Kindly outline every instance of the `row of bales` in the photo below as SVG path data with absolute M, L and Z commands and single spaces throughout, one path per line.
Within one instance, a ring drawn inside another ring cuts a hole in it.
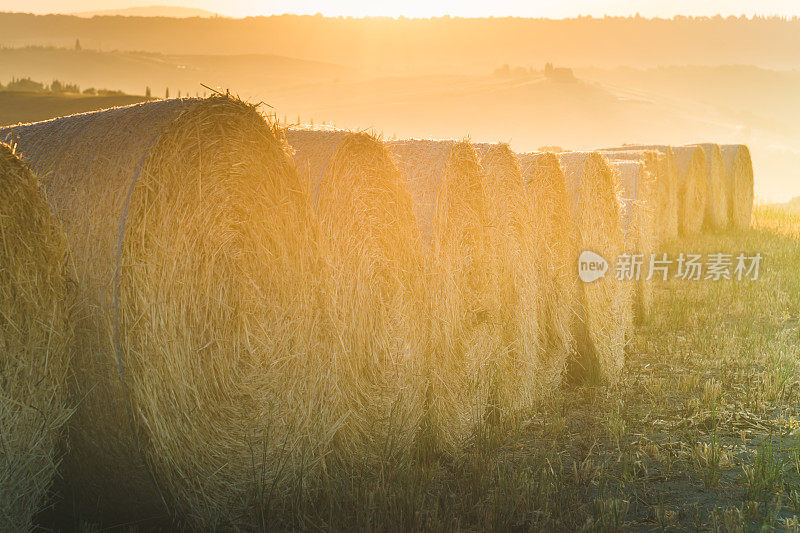
M 279 128 L 265 120 L 253 107 L 226 97 L 158 101 L 0 129 L 0 231 L 0 332 L 3 352 L 0 367 L 0 529 L 30 529 L 35 511 L 51 501 L 53 479 L 78 516 L 112 525 L 168 517 L 200 529 L 263 525 L 265 505 L 279 513 L 283 495 L 312 496 L 335 471 L 432 460 L 456 452 L 481 424 L 502 423 L 535 406 L 550 391 L 574 379 L 614 380 L 622 369 L 625 346 L 637 320 L 646 320 L 653 291 L 648 281 L 623 282 L 610 275 L 592 283 L 579 283 L 576 262 L 580 250 L 591 250 L 611 260 L 622 252 L 652 254 L 668 241 L 700 231 L 748 227 L 753 198 L 752 168 L 746 146 L 633 146 L 590 152 L 513 153 L 507 145 L 427 140 L 383 141 L 372 134 L 329 129 Z

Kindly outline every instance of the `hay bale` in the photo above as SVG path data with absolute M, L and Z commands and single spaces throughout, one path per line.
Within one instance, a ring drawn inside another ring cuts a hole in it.
M 623 233 L 624 252 L 633 256 L 641 256 L 642 265 L 639 273 L 633 273 L 633 279 L 629 281 L 636 284 L 635 294 L 633 303 L 634 319 L 638 324 L 647 319 L 652 306 L 653 296 L 652 280 L 647 279 L 647 266 L 651 256 L 655 251 L 656 230 L 655 215 L 658 195 L 655 182 L 647 170 L 646 164 L 642 161 L 616 160 L 610 160 L 622 192 L 623 208 L 621 213 Z M 609 154 L 610 158 L 615 154 Z
M 286 486 L 297 486 L 319 469 L 341 416 L 325 377 L 330 371 L 326 348 L 319 346 L 317 293 L 318 263 L 306 191 L 274 129 L 250 106 L 222 96 L 206 99 L 166 100 L 59 118 L 39 123 L 2 128 L 0 138 L 12 138 L 27 163 L 42 176 L 51 208 L 63 226 L 75 263 L 81 315 L 77 321 L 72 398 L 80 402 L 69 428 L 70 452 L 65 461 L 65 475 L 81 517 L 106 519 L 106 525 L 173 514 L 202 530 L 251 523 L 268 489 L 279 498 Z
M 562 366 L 575 349 L 574 333 L 577 316 L 578 288 L 574 265 L 577 257 L 577 237 L 571 218 L 564 174 L 556 155 L 548 152 L 518 154 L 519 164 L 525 186 L 525 191 L 530 203 L 532 226 L 540 229 L 542 235 L 536 248 L 537 265 L 542 286 L 541 297 L 542 301 L 539 327 L 545 352 L 555 368 Z
M 421 436 L 424 446 L 452 448 L 463 439 L 476 422 L 486 415 L 495 397 L 492 375 L 502 362 L 500 328 L 492 297 L 493 284 L 487 250 L 486 218 L 482 181 L 483 173 L 472 145 L 466 141 L 403 140 L 386 143 L 403 175 L 419 222 L 427 272 L 426 303 L 431 321 L 431 353 L 424 371 L 427 377 L 426 410 Z
M 729 225 L 729 194 L 725 182 L 725 171 L 719 144 L 703 143 L 689 146 L 699 146 L 704 150 L 705 156 L 707 180 L 706 199 L 706 207 L 704 223 L 706 228 L 713 230 L 725 230 Z
M 517 408 L 533 406 L 542 393 L 555 388 L 560 381 L 565 364 L 565 358 L 554 357 L 555 353 L 545 350 L 546 340 L 542 326 L 544 318 L 543 298 L 544 290 L 543 272 L 539 267 L 546 247 L 544 221 L 533 216 L 533 206 L 527 193 L 517 158 L 506 144 L 475 144 L 485 174 L 483 181 L 486 206 L 491 267 L 495 279 L 494 308 L 498 309 L 502 332 L 503 347 L 508 351 L 509 360 L 498 380 L 504 384 L 505 393 L 504 404 Z
M 754 196 L 754 175 L 750 152 L 746 145 L 736 144 L 734 145 L 721 145 L 721 152 L 724 169 L 724 179 L 728 192 L 729 203 L 728 201 L 730 223 L 731 227 L 737 229 L 745 229 L 750 227 Z
M 660 152 L 656 150 L 627 150 L 623 148 L 613 148 L 600 150 L 612 160 L 629 161 L 641 161 L 645 163 L 645 168 L 655 183 L 654 210 L 653 215 L 657 233 L 653 245 L 654 249 L 678 237 L 678 191 L 677 178 L 674 166 L 674 155 L 671 150 Z
M 66 244 L 35 178 L 6 145 L 0 144 L 0 297 L 0 529 L 7 531 L 26 531 L 32 529 L 32 516 L 44 505 L 60 459 L 60 448 L 63 427 L 70 414 L 66 394 L 70 333 L 69 318 L 70 292 L 68 288 Z
M 705 217 L 706 207 L 707 174 L 705 154 L 702 148 L 689 146 L 678 147 L 661 145 L 626 145 L 626 149 L 641 150 L 654 149 L 666 154 L 673 153 L 678 186 L 677 190 L 679 234 L 686 236 L 695 235 L 701 231 Z
M 419 229 L 411 199 L 400 174 L 382 142 L 371 135 L 330 129 L 290 128 L 285 133 L 301 175 L 311 183 L 309 191 L 320 228 L 320 250 L 326 266 L 325 279 L 328 285 L 326 306 L 341 342 L 342 352 L 336 371 L 337 379 L 353 414 L 346 423 L 354 428 L 350 433 L 378 446 L 384 446 L 387 438 L 391 438 L 399 449 L 409 449 L 420 411 L 419 368 L 427 350 L 425 336 L 427 325 L 422 307 L 422 259 Z M 356 443 L 345 448 L 359 451 L 358 461 L 365 460 L 364 446 Z
M 578 339 L 585 335 L 590 348 L 586 353 L 591 359 L 580 361 L 584 372 L 612 382 L 619 377 L 624 359 L 624 345 L 632 323 L 631 304 L 631 292 L 629 284 L 617 281 L 614 275 L 614 264 L 623 247 L 620 219 L 620 207 L 619 192 L 613 172 L 606 158 L 598 152 L 570 152 L 557 154 L 565 174 L 567 195 L 577 236 L 578 252 L 591 251 L 601 255 L 609 264 L 609 269 L 605 277 L 590 283 L 580 283 L 581 305 L 578 312 L 582 314 L 584 332 L 576 335 Z M 573 272 L 577 271 L 577 256 L 573 261 Z
M 706 158 L 703 149 L 699 147 L 673 147 L 679 186 L 679 210 L 680 230 L 683 235 L 688 236 L 698 234 L 702 228 L 706 213 L 708 173 L 706 165 Z

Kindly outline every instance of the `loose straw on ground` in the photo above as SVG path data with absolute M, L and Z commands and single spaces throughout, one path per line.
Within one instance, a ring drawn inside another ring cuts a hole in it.
M 465 141 L 406 140 L 386 143 L 405 179 L 419 223 L 425 253 L 427 273 L 426 301 L 432 321 L 431 354 L 424 370 L 427 375 L 426 411 L 420 436 L 423 449 L 428 448 L 435 452 L 441 447 L 453 448 L 490 409 L 495 393 L 493 375 L 504 357 L 500 345 L 500 327 L 493 304 L 489 257 L 487 251 L 486 218 L 482 184 L 482 171 L 472 145 Z
M 138 522 L 170 512 L 198 529 L 234 528 L 254 522 L 268 492 L 278 501 L 287 487 L 303 486 L 320 471 L 344 414 L 329 380 L 328 341 L 320 340 L 319 297 L 313 281 L 319 277 L 312 219 L 304 187 L 275 131 L 252 107 L 224 96 L 204 99 L 165 100 L 0 129 L 0 139 L 11 139 L 28 163 L 44 180 L 48 199 L 65 232 L 74 259 L 81 316 L 77 323 L 72 398 L 80 403 L 69 427 L 70 449 L 63 473 L 73 493 L 71 501 L 86 520 L 99 515 L 109 527 L 122 521 Z
M 517 158 L 506 144 L 477 144 L 476 148 L 484 171 L 484 196 L 487 208 L 488 240 L 492 270 L 496 282 L 494 307 L 498 309 L 503 330 L 503 345 L 508 351 L 509 360 L 498 380 L 503 384 L 503 407 L 519 408 L 532 406 L 542 394 L 554 389 L 560 381 L 566 361 L 545 350 L 544 307 L 544 272 L 540 267 L 546 245 L 544 221 L 533 216 L 533 205 L 528 195 Z
M 654 245 L 656 231 L 655 226 L 654 207 L 657 197 L 655 183 L 652 179 L 643 161 L 626 161 L 610 160 L 622 191 L 623 209 L 621 214 L 624 240 L 624 250 L 628 257 L 628 267 L 622 281 L 635 284 L 634 317 L 638 324 L 647 319 L 652 305 L 653 295 L 652 280 L 648 280 L 647 270 L 651 256 L 655 252 Z M 613 157 L 615 153 L 608 156 Z
M 579 362 L 592 380 L 596 377 L 612 382 L 619 378 L 624 359 L 624 347 L 632 322 L 630 285 L 619 281 L 615 278 L 614 265 L 623 248 L 620 220 L 620 206 L 619 193 L 612 170 L 606 158 L 597 152 L 569 152 L 557 154 L 564 169 L 568 199 L 577 234 L 578 252 L 589 251 L 599 254 L 609 263 L 609 269 L 604 277 L 590 283 L 580 282 L 583 319 L 585 335 L 595 360 Z M 577 256 L 573 260 L 573 271 L 577 273 Z
M 704 149 L 707 175 L 706 208 L 704 224 L 709 230 L 723 230 L 729 228 L 729 195 L 725 183 L 725 171 L 719 144 L 705 143 L 690 146 L 698 146 Z
M 70 298 L 65 241 L 35 178 L 8 146 L 0 143 L 0 529 L 4 531 L 27 531 L 33 529 L 32 518 L 48 501 L 48 495 L 60 458 L 64 425 L 70 413 L 66 390 L 71 332 L 69 312 Z
M 383 447 L 388 438 L 394 445 L 394 449 L 400 452 L 411 449 L 411 440 L 417 428 L 424 390 L 420 390 L 420 366 L 429 353 L 426 344 L 427 324 L 423 307 L 422 256 L 419 229 L 412 202 L 402 178 L 381 141 L 366 133 L 298 127 L 286 130 L 286 139 L 294 153 L 294 158 L 302 177 L 310 182 L 310 193 L 320 229 L 320 249 L 325 261 L 326 306 L 342 345 L 336 373 L 339 388 L 346 397 L 353 414 L 345 423 L 353 428 L 352 434 L 367 441 L 347 447 L 358 454 L 353 460 L 365 461 L 370 450 Z
M 653 244 L 654 248 L 659 248 L 662 244 L 678 238 L 678 189 L 677 178 L 674 166 L 674 156 L 671 149 L 664 152 L 660 152 L 656 150 L 628 150 L 624 148 L 603 149 L 601 151 L 611 159 L 625 161 L 642 161 L 645 165 L 645 169 L 655 182 L 654 207 L 653 217 L 656 230 L 655 240 Z
M 543 341 L 543 348 L 554 368 L 563 368 L 569 355 L 575 351 L 573 335 L 577 318 L 578 290 L 575 268 L 577 253 L 576 232 L 572 221 L 566 189 L 566 183 L 563 171 L 558 159 L 552 152 L 518 154 L 519 164 L 531 210 L 530 216 L 534 228 L 539 228 L 542 234 L 536 249 L 537 265 L 542 286 L 542 306 L 540 329 Z
M 730 224 L 733 229 L 745 229 L 750 227 L 754 196 L 754 175 L 750 152 L 747 146 L 739 144 L 721 146 L 721 151 L 724 169 L 724 180 L 728 191 Z

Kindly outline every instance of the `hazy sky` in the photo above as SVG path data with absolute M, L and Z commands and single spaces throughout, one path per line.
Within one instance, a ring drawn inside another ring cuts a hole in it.
M 423 17 L 448 14 L 456 16 L 502 16 L 506 15 L 561 18 L 579 15 L 628 15 L 638 12 L 643 16 L 671 17 L 676 14 L 695 15 L 733 14 L 800 15 L 800 2 L 796 0 L 763 0 L 756 2 L 749 0 L 514 0 L 406 0 L 399 1 L 371 0 L 294 0 L 290 2 L 242 0 L 186 0 L 177 2 L 166 0 L 76 0 L 69 2 L 57 0 L 28 0 L 22 3 L 16 0 L 0 0 L 0 11 L 24 11 L 38 13 L 66 13 L 151 5 L 180 5 L 200 8 L 231 16 L 265 15 L 283 13 L 365 16 L 376 15 Z

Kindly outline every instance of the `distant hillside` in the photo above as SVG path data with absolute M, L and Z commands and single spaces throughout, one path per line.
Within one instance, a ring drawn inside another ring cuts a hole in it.
M 205 18 L 219 16 L 218 14 L 202 9 L 172 6 L 144 6 L 142 7 L 134 7 L 122 9 L 105 10 L 74 13 L 73 15 L 78 17 L 87 18 L 98 16 L 118 16 L 141 17 L 153 17 L 186 18 L 196 17 Z
M 732 116 L 751 127 L 756 126 L 770 129 L 783 134 L 800 137 L 800 101 L 797 97 L 800 92 L 800 70 L 781 71 L 742 65 L 730 66 L 678 67 L 674 66 L 645 69 L 620 68 L 604 70 L 600 69 L 581 69 L 578 74 L 613 86 L 638 90 L 674 101 L 691 101 L 705 105 Z
M 699 18 L 649 19 L 637 17 L 580 18 L 559 20 L 515 18 L 438 18 L 428 19 L 358 18 L 287 15 L 238 19 L 220 18 L 101 17 L 87 18 L 62 15 L 39 15 L 0 13 L 0 46 L 50 45 L 72 47 L 78 38 L 84 49 L 145 51 L 172 55 L 269 54 L 337 64 L 387 74 L 486 73 L 503 64 L 538 66 L 550 61 L 561 65 L 606 67 L 629 66 L 749 64 L 769 68 L 800 68 L 800 19 Z
M 0 91 L 0 126 L 5 125 L 40 121 L 66 115 L 97 110 L 105 108 L 133 104 L 147 100 L 141 96 L 124 95 L 106 96 L 89 96 L 85 95 Z
M 272 90 L 297 84 L 344 79 L 354 76 L 353 70 L 336 65 L 273 55 L 207 56 L 175 56 L 137 52 L 106 52 L 46 47 L 0 48 L 0 82 L 5 83 L 13 77 L 29 77 L 46 83 L 54 79 L 68 80 L 83 87 L 114 87 L 132 94 L 144 94 L 146 87 L 150 87 L 154 96 L 164 96 L 167 87 L 172 97 L 179 93 L 194 95 L 206 91 L 200 83 L 213 87 L 229 88 L 244 97 L 268 99 Z

